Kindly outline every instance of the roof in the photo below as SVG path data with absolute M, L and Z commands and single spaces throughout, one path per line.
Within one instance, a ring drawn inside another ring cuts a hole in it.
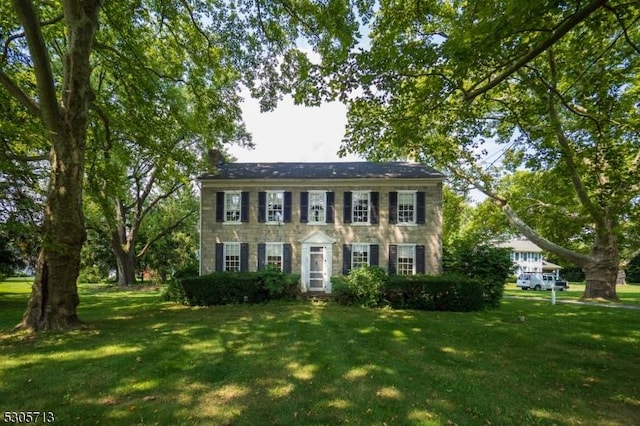
M 498 248 L 499 247 L 511 248 L 513 252 L 542 252 L 542 249 L 535 244 L 528 240 L 512 240 L 497 244 Z
M 294 162 L 277 162 L 273 163 L 225 163 L 216 167 L 216 172 L 212 174 L 204 174 L 197 179 L 202 180 L 254 179 L 328 179 L 363 178 L 432 178 L 443 179 L 444 175 L 431 167 L 421 164 L 405 162 L 326 162 L 322 163 Z

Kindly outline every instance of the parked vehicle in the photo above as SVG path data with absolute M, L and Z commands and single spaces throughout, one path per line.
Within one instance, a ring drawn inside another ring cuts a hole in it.
M 568 282 L 565 280 L 558 279 L 552 274 L 530 273 L 521 273 L 517 280 L 516 286 L 524 290 L 550 290 L 554 289 L 557 291 L 566 291 L 569 287 Z

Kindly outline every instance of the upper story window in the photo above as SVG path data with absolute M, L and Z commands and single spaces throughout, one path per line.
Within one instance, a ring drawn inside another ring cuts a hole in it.
M 216 193 L 216 207 L 215 205 L 216 222 L 233 223 L 249 222 L 248 211 L 249 213 L 249 192 L 245 191 L 220 191 Z
M 323 191 L 310 191 L 308 197 L 308 223 L 326 223 L 326 193 Z
M 360 191 L 353 191 L 352 194 L 352 214 L 351 223 L 369 223 L 370 215 L 370 192 Z
M 291 222 L 291 207 L 292 193 L 288 191 L 262 191 L 258 193 L 258 221 L 262 223 L 279 224 Z
M 316 190 L 314 191 L 302 191 L 300 194 L 300 223 L 318 224 L 334 223 L 335 192 L 329 191 Z
M 284 192 L 280 191 L 277 192 L 273 191 L 268 191 L 266 194 L 266 223 L 282 223 L 284 216 Z
M 416 223 L 416 193 L 408 191 L 398 191 L 397 214 L 397 223 L 402 224 L 412 224 Z
M 374 191 L 344 191 L 344 206 L 343 219 L 344 223 L 365 224 L 378 224 L 379 222 L 378 214 L 379 198 L 379 193 Z
M 409 225 L 416 224 L 425 224 L 426 193 L 421 191 L 405 190 L 401 191 L 394 191 L 389 193 L 389 223 Z
M 241 215 L 242 195 L 240 191 L 235 191 L 233 192 L 225 192 L 224 199 L 224 222 L 241 222 Z

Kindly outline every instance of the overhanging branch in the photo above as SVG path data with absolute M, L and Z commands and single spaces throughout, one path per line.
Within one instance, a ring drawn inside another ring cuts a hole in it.
M 552 46 L 571 30 L 586 19 L 592 13 L 601 7 L 605 6 L 608 0 L 592 0 L 586 7 L 578 11 L 556 28 L 550 36 L 531 49 L 527 53 L 505 70 L 492 79 L 491 76 L 486 76 L 479 82 L 473 86 L 476 89 L 470 91 L 465 94 L 465 99 L 469 101 L 474 99 L 484 93 L 495 87 L 505 80 L 521 68 Z M 483 81 L 488 81 L 481 86 L 480 86 Z

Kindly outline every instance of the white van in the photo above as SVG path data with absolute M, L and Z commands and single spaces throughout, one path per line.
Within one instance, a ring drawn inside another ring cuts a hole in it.
M 564 280 L 556 279 L 555 275 L 551 274 L 531 273 L 521 273 L 517 280 L 516 286 L 524 290 L 532 289 L 535 290 L 550 290 L 554 289 L 557 291 L 564 291 L 568 289 L 568 283 Z

